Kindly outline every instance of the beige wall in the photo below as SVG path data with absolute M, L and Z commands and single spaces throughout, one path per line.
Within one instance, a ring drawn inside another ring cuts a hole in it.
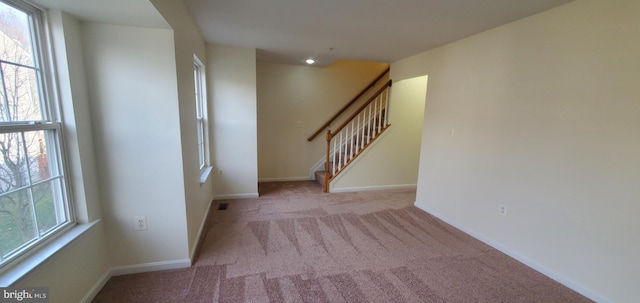
M 389 116 L 390 127 L 380 138 L 375 141 L 374 145 L 357 158 L 355 162 L 336 178 L 331 184 L 331 192 L 371 189 L 415 187 L 417 183 L 419 158 L 427 83 L 427 76 L 423 76 L 394 82 L 391 89 Z
M 637 283 L 640 279 L 640 219 L 640 194 L 638 183 L 640 179 L 640 85 L 640 2 L 633 0 L 579 0 L 557 8 L 392 64 L 392 78 L 401 79 L 427 74 L 429 82 L 424 124 L 416 205 L 435 214 L 573 288 L 598 301 L 635 302 L 640 295 Z M 498 215 L 498 206 L 507 206 L 507 216 Z
M 258 152 L 259 180 L 264 181 L 289 180 L 308 180 L 310 176 L 310 168 L 323 157 L 326 144 L 324 133 L 311 142 L 307 142 L 307 138 L 389 66 L 385 63 L 340 60 L 327 67 L 318 67 L 263 63 L 259 63 L 257 68 L 258 116 Z
M 182 1 L 162 0 L 152 0 L 153 4 L 167 21 L 173 29 L 178 96 L 180 127 L 180 135 L 182 154 L 183 177 L 188 235 L 189 255 L 193 260 L 201 229 L 206 219 L 207 210 L 213 197 L 213 178 L 209 177 L 202 185 L 200 181 L 200 172 L 198 158 L 195 97 L 193 68 L 194 54 L 206 65 L 206 47 L 203 39 Z
M 107 254 L 106 237 L 104 233 L 104 227 L 102 223 L 100 223 L 62 249 L 13 286 L 20 287 L 49 287 L 49 302 L 54 303 L 82 302 L 95 295 L 103 283 L 109 268 L 109 263 Z
M 207 44 L 208 96 L 210 104 L 209 110 L 212 160 L 214 168 L 213 176 L 215 199 L 227 198 L 258 197 L 257 132 L 256 117 L 257 113 L 256 74 L 256 50 L 252 48 L 235 47 Z M 218 174 L 222 169 L 222 175 Z
M 161 262 L 189 263 L 182 156 L 180 132 L 179 110 L 173 30 L 86 23 L 83 27 L 84 52 L 91 105 L 91 114 L 105 225 L 108 237 L 109 253 L 112 267 L 126 268 Z M 147 216 L 148 227 L 147 231 L 135 231 L 135 216 Z

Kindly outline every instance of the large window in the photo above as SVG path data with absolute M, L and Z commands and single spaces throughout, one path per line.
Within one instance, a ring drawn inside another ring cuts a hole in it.
M 194 69 L 195 91 L 196 109 L 197 131 L 197 141 L 199 161 L 199 167 L 201 174 L 201 182 L 203 182 L 210 170 L 209 166 L 208 151 L 208 141 L 207 117 L 205 73 L 204 66 L 200 60 L 194 55 Z
M 56 116 L 56 107 L 50 91 L 53 82 L 47 69 L 46 53 L 47 45 L 43 28 L 43 12 L 37 8 L 18 0 L 0 0 L 0 194 L 0 269 L 50 237 L 73 223 L 67 192 L 60 138 L 61 130 L 61 122 Z

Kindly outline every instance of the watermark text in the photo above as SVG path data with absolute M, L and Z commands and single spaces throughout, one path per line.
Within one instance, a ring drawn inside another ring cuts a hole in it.
M 45 287 L 9 287 L 7 288 L 0 288 L 0 303 L 13 303 L 17 302 L 24 303 L 49 303 L 49 288 Z

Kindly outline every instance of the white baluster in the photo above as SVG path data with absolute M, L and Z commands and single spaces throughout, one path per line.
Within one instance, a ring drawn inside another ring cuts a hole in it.
M 383 103 L 384 100 L 382 94 L 381 94 L 379 98 L 379 109 L 377 122 L 378 126 L 377 130 L 381 131 L 382 127 L 382 123 L 383 123 L 382 119 Z
M 372 121 L 371 112 L 372 106 L 370 103 L 368 107 L 367 126 L 368 133 L 367 140 L 367 144 L 369 143 L 371 139 L 372 127 Z
M 349 159 L 350 161 L 353 157 L 354 141 L 354 129 L 355 125 L 354 121 L 351 121 L 351 125 L 350 142 L 351 140 L 350 147 L 350 154 Z
M 338 140 L 334 140 L 333 143 L 332 155 L 333 159 L 332 164 L 332 176 L 335 176 L 336 170 L 336 165 L 335 152 L 337 147 L 336 146 L 336 141 Z
M 345 166 L 348 161 L 349 149 L 349 144 L 348 146 L 349 138 L 349 126 L 347 123 L 347 125 L 344 129 L 344 157 L 343 166 Z
M 373 103 L 374 103 L 374 121 L 372 122 L 374 125 L 374 132 L 373 136 L 375 137 L 377 134 L 378 129 L 377 128 L 377 123 L 376 118 L 378 115 L 378 103 L 379 97 L 377 97 Z
M 342 142 L 343 132 L 344 131 L 343 129 L 340 133 L 339 145 L 338 160 L 338 169 L 339 171 L 342 167 L 342 158 L 343 158 L 342 154 L 343 140 Z
M 389 110 L 389 97 L 390 89 L 388 86 L 385 91 L 386 95 L 385 110 L 385 115 L 384 122 L 385 128 L 389 123 L 388 124 Z
M 357 125 L 358 125 L 357 129 L 358 135 L 357 133 L 358 138 L 357 143 L 357 153 L 361 150 L 362 146 L 362 138 L 363 138 L 360 134 L 360 121 L 362 113 L 362 112 L 358 114 L 357 119 Z
M 346 164 L 349 160 L 349 152 L 350 148 L 349 143 L 349 133 L 350 127 L 349 129 L 350 124 L 347 124 L 347 125 L 344 130 L 345 132 L 345 151 L 344 162 L 345 166 Z

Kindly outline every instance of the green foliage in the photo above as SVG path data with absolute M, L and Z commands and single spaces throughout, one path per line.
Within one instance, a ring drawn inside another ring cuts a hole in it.
M 23 244 L 22 243 L 22 237 L 14 220 L 9 214 L 0 213 L 0 254 L 4 255 Z
M 35 186 L 33 194 L 36 198 L 36 216 L 38 221 L 38 225 L 41 233 L 45 232 L 52 227 L 56 226 L 57 222 L 55 214 L 55 208 L 49 184 L 45 182 L 46 186 Z M 31 239 L 24 239 L 14 218 L 8 214 L 4 213 L 0 213 L 0 252 L 3 256 L 24 244 L 24 243 Z M 32 220 L 30 226 L 30 228 L 33 228 Z

